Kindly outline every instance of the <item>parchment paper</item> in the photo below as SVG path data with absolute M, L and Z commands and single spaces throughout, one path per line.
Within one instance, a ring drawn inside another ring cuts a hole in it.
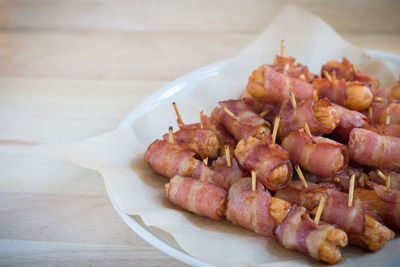
M 217 222 L 176 209 L 166 198 L 162 187 L 169 179 L 156 175 L 143 161 L 144 152 L 149 144 L 166 133 L 169 125 L 175 125 L 176 118 L 171 105 L 172 100 L 139 117 L 130 127 L 121 129 L 74 144 L 63 147 L 60 152 L 68 159 L 81 166 L 99 171 L 118 206 L 126 213 L 132 215 L 139 215 L 145 224 L 170 234 L 185 252 L 203 261 L 221 266 L 235 266 L 268 264 L 268 266 L 283 266 L 319 265 L 319 263 L 298 253 L 280 247 L 273 238 L 263 238 L 250 231 L 233 225 L 227 221 Z M 199 111 L 204 110 L 208 115 L 219 100 L 238 98 L 243 91 L 252 70 L 265 63 L 271 64 L 280 49 L 280 40 L 285 39 L 287 55 L 296 57 L 297 61 L 308 66 L 312 72 L 320 74 L 321 65 L 332 59 L 341 60 L 344 55 L 361 68 L 378 77 L 382 86 L 392 86 L 395 82 L 400 68 L 390 63 L 375 59 L 363 52 L 363 50 L 344 41 L 336 32 L 320 19 L 309 13 L 294 6 L 288 6 L 254 41 L 232 60 L 228 66 L 217 76 L 212 78 L 181 98 L 173 96 L 186 123 L 198 121 Z M 400 251 L 400 243 L 398 238 L 388 243 L 382 250 L 375 253 L 369 253 L 353 247 L 347 247 L 341 251 L 345 260 L 339 264 L 366 266 L 375 266 L 380 265 L 396 256 Z

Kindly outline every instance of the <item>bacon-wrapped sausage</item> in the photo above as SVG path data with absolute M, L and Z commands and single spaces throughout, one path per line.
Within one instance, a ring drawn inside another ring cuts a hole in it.
M 175 175 L 188 176 L 199 179 L 203 179 L 206 181 L 214 183 L 224 188 L 228 188 L 228 184 L 222 176 L 214 172 L 206 165 L 201 161 L 194 158 L 195 152 L 189 146 L 180 144 L 170 144 L 163 140 L 155 140 L 148 148 L 145 154 L 144 159 L 156 173 L 171 178 L 175 176 Z
M 306 172 L 304 175 L 307 181 L 313 183 L 330 183 L 335 185 L 339 189 L 345 192 L 348 192 L 350 183 L 350 179 L 353 174 L 355 175 L 355 180 L 354 187 L 361 187 L 365 184 L 363 180 L 368 179 L 368 175 L 361 170 L 363 169 L 351 167 L 347 167 L 347 168 L 341 171 L 334 176 L 330 177 L 322 177 L 317 175 L 313 173 Z
M 218 137 L 212 130 L 198 127 L 200 128 L 194 129 L 182 129 L 178 131 L 173 134 L 173 139 L 175 143 L 181 144 L 185 144 L 195 151 L 197 155 L 198 155 L 203 159 L 207 157 L 212 158 L 216 158 L 221 148 L 221 145 L 219 141 Z M 168 141 L 168 134 L 164 135 L 164 140 Z
M 297 100 L 311 99 L 313 96 L 313 89 L 311 85 L 301 80 L 294 78 L 289 77 L 274 70 L 271 66 L 267 65 L 261 65 L 258 69 L 253 71 L 250 77 L 246 88 L 251 95 L 257 98 L 262 98 L 266 103 L 274 105 L 280 105 L 286 100 L 290 99 L 289 93 L 292 92 Z
M 397 82 L 397 84 L 392 87 L 387 88 L 383 88 L 375 89 L 374 91 L 375 97 L 381 97 L 383 100 L 388 101 L 400 101 L 400 76 L 399 74 L 399 79 Z
M 244 178 L 249 176 L 247 172 L 240 167 L 236 159 L 235 159 L 232 155 L 230 159 L 231 160 L 231 164 L 230 168 L 227 164 L 227 162 L 226 155 L 219 157 L 212 163 L 211 168 L 213 171 L 223 176 L 227 182 L 228 185 L 231 186 L 238 181 Z
M 196 214 L 210 218 L 214 220 L 220 220 L 224 219 L 227 199 L 227 191 L 224 189 L 214 184 L 201 182 L 198 180 L 188 177 L 184 177 L 176 175 L 164 186 L 167 198 L 174 204 L 181 208 Z
M 295 78 L 308 82 L 317 77 L 318 76 L 314 74 L 310 72 L 309 73 L 308 67 L 299 63 L 295 64 L 295 58 L 291 57 L 287 57 L 279 56 L 277 55 L 274 60 L 272 67 L 278 72 L 288 76 L 288 77 Z
M 234 136 L 237 141 L 244 139 L 244 140 L 251 136 L 258 138 L 263 138 L 270 133 L 267 122 L 251 110 L 251 109 L 244 101 L 240 100 L 230 100 L 226 101 L 220 102 L 221 108 L 215 108 L 212 113 L 212 117 L 218 124 L 222 126 L 230 133 Z M 230 112 L 234 115 L 234 119 L 229 113 Z
M 275 224 L 274 218 L 270 215 L 269 206 L 272 198 L 270 194 L 261 183 L 258 183 L 256 191 L 252 191 L 252 183 L 251 178 L 245 178 L 232 185 L 229 190 L 228 197 L 228 202 L 226 212 L 226 219 L 237 225 L 253 230 L 260 235 L 269 237 L 273 236 L 273 232 Z
M 367 109 L 373 101 L 374 96 L 371 88 L 364 84 L 360 82 L 347 82 L 343 80 L 335 80 L 331 83 L 326 79 L 322 78 L 320 79 L 316 79 L 312 81 L 312 86 L 317 90 L 319 98 L 327 97 L 331 101 L 335 103 L 346 107 L 350 109 L 359 111 Z
M 383 170 L 379 170 L 387 177 L 388 176 L 390 176 L 390 188 L 393 190 L 400 190 L 400 173 L 392 171 Z M 386 185 L 386 180 L 381 177 L 378 173 L 378 170 L 374 170 L 370 172 L 369 173 L 369 179 L 374 182 L 381 185 Z
M 236 146 L 236 141 L 234 137 L 226 131 L 223 127 L 218 124 L 218 122 L 207 116 L 203 114 L 201 116 L 201 120 L 203 127 L 212 130 L 217 136 L 221 145 L 221 147 L 227 145 L 233 148 Z M 197 123 L 198 127 L 201 128 L 201 123 Z
M 338 79 L 344 79 L 347 81 L 359 81 L 370 85 L 373 90 L 379 87 L 379 80 L 365 72 L 355 67 L 353 63 L 352 65 L 347 58 L 343 58 L 341 63 L 334 60 L 329 62 L 322 66 L 321 74 L 325 71 L 332 75 L 334 71 Z
M 324 224 L 316 225 L 311 219 L 305 208 L 294 205 L 291 209 L 285 220 L 275 229 L 275 234 L 280 245 L 286 248 L 298 251 L 315 259 L 323 261 L 332 264 L 339 262 L 342 259 L 339 247 L 347 246 L 347 237 L 345 233 L 328 224 Z M 340 233 L 341 238 L 335 238 L 338 236 L 337 232 Z
M 336 135 L 339 139 L 344 141 L 347 142 L 351 131 L 354 128 L 359 128 L 369 124 L 369 122 L 368 118 L 361 113 L 356 111 L 350 110 L 346 108 L 336 104 L 333 104 L 334 108 L 338 111 L 339 117 L 339 123 L 335 130 L 334 131 L 334 135 Z
M 388 241 L 394 237 L 394 233 L 386 227 L 367 214 L 367 204 L 363 202 L 358 198 L 354 197 L 352 206 L 348 208 L 348 194 L 336 190 L 328 185 L 319 185 L 308 183 L 309 188 L 304 188 L 299 181 L 294 181 L 287 187 L 276 192 L 275 196 L 288 201 L 293 204 L 301 205 L 314 213 L 319 204 L 320 196 L 324 196 L 327 200 L 321 216 L 322 221 L 336 225 L 348 234 L 350 243 L 370 250 L 377 250 L 383 247 Z
M 330 177 L 334 175 L 347 167 L 349 159 L 347 147 L 330 139 L 316 136 L 310 136 L 305 133 L 303 129 L 296 132 L 293 132 L 287 136 L 285 138 L 282 142 L 282 147 L 289 152 L 291 163 L 300 165 L 304 169 L 324 177 Z
M 390 124 L 400 124 L 400 103 L 390 103 L 388 106 L 381 111 L 378 118 L 377 123 L 382 124 L 386 123 L 386 117 L 389 116 L 390 116 Z
M 379 185 L 371 181 L 365 180 L 366 185 L 374 190 L 370 190 L 363 188 L 359 188 L 355 189 L 354 194 L 362 200 L 366 202 L 369 210 L 378 214 L 385 224 L 395 229 L 400 230 L 400 191 L 394 190 L 390 190 L 388 193 L 385 186 Z
M 339 123 L 339 116 L 338 112 L 330 103 L 327 99 L 321 99 L 317 101 L 309 100 L 300 101 L 297 105 L 296 109 L 294 109 L 289 100 L 282 105 L 280 113 L 281 117 L 281 121 L 279 126 L 278 135 L 282 138 L 292 132 L 304 127 L 304 123 L 308 124 L 311 133 L 315 135 L 328 134 L 334 130 Z
M 394 170 L 400 170 L 400 138 L 389 136 L 384 136 L 368 130 L 355 128 L 351 131 L 348 146 L 350 153 L 351 159 L 358 163 L 383 169 Z
M 256 171 L 257 179 L 260 181 L 270 190 L 276 190 L 285 186 L 289 183 L 292 178 L 293 170 L 290 162 L 288 153 L 278 145 L 270 143 L 269 139 L 266 138 L 266 142 L 264 142 L 255 138 L 249 137 L 246 141 L 242 140 L 238 143 L 236 148 L 234 151 L 235 156 L 243 168 L 249 171 Z

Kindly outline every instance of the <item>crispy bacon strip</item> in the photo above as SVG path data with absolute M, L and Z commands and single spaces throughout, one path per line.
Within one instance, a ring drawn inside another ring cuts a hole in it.
M 196 214 L 210 218 L 214 220 L 220 220 L 224 219 L 227 199 L 227 191 L 219 186 L 209 183 L 204 183 L 189 177 L 184 177 L 176 175 L 164 186 L 167 198 L 174 204 L 181 208 Z
M 348 146 L 350 153 L 351 159 L 358 163 L 375 167 L 382 169 L 395 170 L 400 170 L 400 138 L 389 136 L 384 136 L 365 129 L 356 129 L 356 128 L 351 131 Z
M 245 178 L 232 185 L 229 190 L 228 197 L 228 202 L 226 212 L 226 218 L 234 224 L 253 230 L 260 235 L 268 237 L 273 236 L 273 232 L 275 224 L 274 218 L 270 215 L 269 206 L 272 198 L 270 194 L 261 183 L 258 183 L 256 191 L 252 191 L 252 187 L 251 178 Z
M 343 79 L 347 81 L 359 81 L 370 85 L 373 90 L 379 87 L 379 80 L 358 68 L 351 64 L 347 58 L 343 58 L 342 63 L 334 60 L 329 62 L 322 66 L 321 74 L 325 69 L 331 76 L 335 70 L 336 77 L 339 79 Z
M 383 88 L 375 89 L 374 91 L 375 97 L 380 97 L 384 99 L 386 101 L 400 101 L 400 73 L 399 75 L 399 79 L 396 84 L 392 87 L 387 88 Z
M 319 98 L 327 98 L 331 101 L 339 105 L 344 106 L 350 109 L 359 111 L 367 109 L 373 101 L 374 96 L 371 88 L 364 84 L 360 82 L 347 82 L 344 80 L 337 80 L 335 79 L 332 83 L 327 80 L 329 79 L 321 78 L 319 79 L 314 79 L 312 82 L 313 87 L 318 91 Z
M 304 127 L 304 123 L 307 123 L 312 134 L 316 135 L 329 134 L 334 130 L 339 123 L 339 113 L 330 103 L 327 99 L 321 99 L 314 102 L 313 100 L 304 100 L 297 103 L 297 107 L 295 110 L 289 101 L 288 101 L 282 105 L 280 113 L 281 117 L 278 134 L 282 138 L 292 132 Z
M 277 55 L 272 66 L 276 71 L 285 75 L 292 78 L 300 79 L 306 82 L 309 82 L 317 77 L 318 76 L 314 74 L 310 72 L 309 73 L 308 67 L 299 63 L 295 64 L 295 58 L 291 57 L 287 57 L 279 56 Z
M 198 179 L 202 178 L 206 181 L 214 183 L 224 188 L 228 188 L 228 184 L 222 176 L 214 172 L 206 165 L 201 161 L 195 158 L 194 157 L 195 153 L 188 145 L 170 144 L 163 140 L 155 140 L 148 148 L 145 154 L 144 159 L 156 173 L 171 178 L 177 175 L 186 176 L 190 176 Z
M 269 190 L 276 190 L 285 186 L 289 183 L 292 178 L 293 170 L 290 162 L 288 153 L 279 146 L 280 145 L 270 143 L 269 138 L 264 142 L 250 136 L 246 141 L 242 140 L 238 143 L 236 149 L 234 150 L 234 154 L 242 167 L 248 171 L 255 171 L 258 180 L 262 182 Z
M 228 167 L 226 158 L 226 154 L 225 156 L 219 157 L 212 163 L 211 168 L 213 171 L 223 176 L 227 182 L 228 185 L 231 186 L 238 181 L 244 178 L 249 176 L 248 172 L 247 172 L 240 167 L 236 159 L 232 156 L 231 157 L 231 167 Z
M 346 108 L 339 105 L 333 104 L 334 108 L 338 111 L 339 117 L 339 123 L 334 132 L 334 133 L 339 139 L 344 141 L 347 142 L 351 131 L 354 128 L 359 128 L 369 124 L 369 122 L 368 118 L 361 113 L 356 111 L 350 110 Z
M 321 137 L 307 135 L 303 130 L 299 130 L 288 135 L 282 142 L 282 147 L 289 152 L 291 163 L 300 165 L 304 169 L 324 177 L 330 177 L 334 175 L 347 167 L 349 159 L 347 147 L 330 139 Z
M 392 171 L 383 170 L 379 170 L 385 175 L 388 176 L 390 176 L 390 188 L 393 190 L 400 190 L 400 173 Z M 386 180 L 385 180 L 380 176 L 378 174 L 378 170 L 372 170 L 374 171 L 369 172 L 369 179 L 374 182 L 381 185 L 386 185 Z
M 339 262 L 342 259 L 339 247 L 347 246 L 347 236 L 341 231 L 343 238 L 340 240 L 330 241 L 330 233 L 341 230 L 335 229 L 332 225 L 324 224 L 316 225 L 310 217 L 305 208 L 293 205 L 286 219 L 275 229 L 275 234 L 280 245 L 289 249 L 298 251 L 315 259 L 323 261 L 332 264 Z
M 203 159 L 207 157 L 212 158 L 217 158 L 221 145 L 217 136 L 214 131 L 204 128 L 193 128 L 191 129 L 187 126 L 182 126 L 181 124 L 181 129 L 173 134 L 173 139 L 175 143 L 181 144 L 185 144 L 195 151 L 197 155 L 198 155 Z M 164 140 L 168 141 L 168 134 L 164 135 Z
M 271 66 L 267 65 L 261 65 L 258 69 L 253 71 L 250 77 L 246 88 L 251 95 L 256 98 L 261 98 L 267 103 L 273 105 L 280 105 L 286 100 L 290 99 L 289 93 L 292 92 L 295 96 L 297 100 L 312 99 L 313 93 L 313 89 L 311 85 L 305 82 L 298 79 L 289 77 L 274 70 Z
M 233 135 L 237 141 L 242 139 L 246 139 L 251 136 L 258 138 L 263 138 L 268 135 L 269 135 L 270 131 L 268 127 L 267 128 L 268 123 L 257 114 L 253 112 L 251 108 L 242 100 L 227 100 L 220 103 L 221 108 L 215 108 L 212 113 L 212 118 L 220 125 Z M 224 108 L 225 108 L 230 112 L 234 114 L 235 118 L 228 114 Z
M 293 204 L 302 205 L 314 214 L 319 204 L 319 200 L 323 195 L 327 200 L 321 218 L 326 222 L 336 225 L 347 233 L 350 243 L 369 250 L 377 250 L 383 247 L 388 241 L 394 237 L 394 233 L 389 229 L 370 216 L 367 210 L 367 204 L 362 201 L 357 197 L 354 197 L 353 205 L 349 208 L 347 204 L 348 194 L 336 190 L 329 185 L 317 185 L 309 182 L 309 188 L 303 188 L 300 182 L 294 181 L 287 187 L 276 192 L 275 197 L 279 197 Z

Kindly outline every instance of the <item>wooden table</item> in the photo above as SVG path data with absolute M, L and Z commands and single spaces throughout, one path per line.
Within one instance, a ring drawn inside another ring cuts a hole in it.
M 103 0 L 72 1 L 20 0 L 22 1 L 0 1 L 0 213 L 0 264 L 20 264 L 105 265 L 183 265 L 145 242 L 124 223 L 115 212 L 106 194 L 102 179 L 98 173 L 78 167 L 64 160 L 53 151 L 55 145 L 73 142 L 113 130 L 124 116 L 148 95 L 175 78 L 200 67 L 235 55 L 266 26 L 288 1 L 165 1 L 159 0 L 145 1 Z M 336 1 L 293 1 L 324 19 L 343 36 L 359 46 L 400 54 L 400 1 Z

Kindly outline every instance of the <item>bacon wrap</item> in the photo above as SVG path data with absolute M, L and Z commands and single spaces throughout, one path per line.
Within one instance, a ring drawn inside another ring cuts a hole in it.
M 191 176 L 198 179 L 202 178 L 206 181 L 213 183 L 225 188 L 229 188 L 228 184 L 222 176 L 214 172 L 206 165 L 201 161 L 194 158 L 195 152 L 186 145 L 174 144 L 170 144 L 163 140 L 155 140 L 148 148 L 145 154 L 144 159 L 156 173 L 171 178 L 176 175 L 187 176 Z
M 374 91 L 375 97 L 381 97 L 386 101 L 400 101 L 400 79 L 395 86 L 388 88 L 383 88 L 375 89 Z
M 257 139 L 251 137 L 244 141 L 240 141 L 234 151 L 235 156 L 243 168 L 249 171 L 255 171 L 257 179 L 263 183 L 269 190 L 276 190 L 285 186 L 291 181 L 293 172 L 292 166 L 290 162 L 288 153 L 277 144 L 265 143 Z
M 227 195 L 227 191 L 220 187 L 210 183 L 203 183 L 197 180 L 187 177 L 182 177 L 177 175 L 172 178 L 169 183 L 165 185 L 165 189 L 167 197 L 171 202 L 181 208 L 196 214 L 201 215 L 216 220 L 220 220 L 224 219 L 225 206 Z
M 339 105 L 344 106 L 345 106 L 345 101 L 347 97 L 346 88 L 346 81 L 344 80 L 336 80 L 337 83 L 336 86 L 332 86 L 326 78 L 320 78 L 318 79 L 314 79 L 312 82 L 313 87 L 317 90 L 319 99 L 320 98 L 327 98 L 331 101 Z
M 347 167 L 349 159 L 347 147 L 330 139 L 316 136 L 311 137 L 302 130 L 295 132 L 288 135 L 282 142 L 282 147 L 289 152 L 292 164 L 298 164 L 304 169 L 324 177 L 330 177 L 334 175 Z
M 363 128 L 368 130 L 373 131 L 381 135 L 391 136 L 396 137 L 400 137 L 400 124 L 378 124 L 376 125 L 363 127 Z
M 298 79 L 289 77 L 274 70 L 271 66 L 267 65 L 261 65 L 258 69 L 253 71 L 250 77 L 246 88 L 251 95 L 257 98 L 261 98 L 267 103 L 273 105 L 280 105 L 286 100 L 290 99 L 289 93 L 292 92 L 297 100 L 312 99 L 313 95 L 313 89 L 311 85 Z
M 390 123 L 393 124 L 400 124 L 400 103 L 391 103 L 385 108 L 384 108 L 380 114 L 378 119 L 378 123 L 383 124 L 386 122 L 386 116 L 390 115 Z
M 356 111 L 350 110 L 346 108 L 339 105 L 333 104 L 334 108 L 338 111 L 339 117 L 339 123 L 334 132 L 334 134 L 338 136 L 343 141 L 347 142 L 350 133 L 353 128 L 359 128 L 369 124 L 369 122 L 368 118 L 361 113 Z
M 255 113 L 259 114 L 267 110 L 269 110 L 268 111 L 265 116 L 263 116 L 264 120 L 271 122 L 272 122 L 280 110 L 280 106 L 275 106 L 265 103 L 265 101 L 264 100 L 260 98 L 256 98 L 249 94 L 247 90 L 245 90 L 241 97 L 242 100 L 249 106 L 250 106 Z
M 330 104 L 329 100 L 325 99 L 322 99 L 315 102 L 312 100 L 307 100 L 301 101 L 297 104 L 297 108 L 293 110 L 293 106 L 289 100 L 282 105 L 280 113 L 281 117 L 281 121 L 279 127 L 279 136 L 282 138 L 289 134 L 291 132 L 296 131 L 304 126 L 305 121 L 307 123 L 312 134 L 318 135 L 331 133 L 338 124 L 339 120 L 338 112 Z M 320 112 L 324 112 L 325 114 L 324 109 L 328 108 L 331 107 L 330 113 L 331 117 L 329 120 L 333 126 L 329 127 L 325 125 L 320 123 L 320 119 L 325 119 L 323 118 L 314 117 Z
M 380 135 L 372 131 L 364 129 L 355 129 L 351 130 L 348 146 L 350 153 L 351 159 L 358 163 L 383 169 L 394 170 L 400 170 L 400 138 Z
M 222 127 L 214 120 L 203 114 L 200 118 L 204 128 L 205 127 L 213 131 L 217 136 L 221 145 L 228 145 L 232 147 L 236 147 L 236 142 L 235 138 L 231 135 Z M 200 129 L 201 127 L 199 122 L 199 124 L 198 123 Z
M 288 186 L 276 192 L 275 196 L 291 203 L 303 206 L 310 211 L 318 207 L 321 198 L 323 195 L 326 199 L 325 207 L 321 216 L 321 220 L 328 223 L 336 225 L 348 234 L 357 234 L 364 233 L 367 208 L 366 204 L 356 197 L 354 197 L 352 206 L 348 208 L 348 194 L 336 190 L 333 185 L 319 185 L 308 182 L 309 188 L 304 188 L 299 181 L 295 181 Z
M 187 176 L 191 176 L 196 163 L 196 159 L 194 159 L 195 152 L 189 146 L 185 145 L 173 144 L 169 144 L 164 140 L 156 140 L 149 146 L 145 154 L 144 159 L 156 173 L 171 178 L 177 174 Z
M 320 246 L 325 240 L 328 232 L 335 227 L 325 224 L 317 226 L 311 219 L 305 208 L 300 206 L 294 205 L 285 219 L 275 230 L 275 234 L 280 245 L 288 249 L 295 250 L 318 260 L 320 260 L 319 251 Z
M 182 144 L 186 144 L 196 152 L 202 159 L 207 157 L 212 158 L 217 158 L 218 154 L 221 147 L 219 140 L 216 134 L 212 130 L 203 128 L 191 129 L 187 126 L 180 126 L 181 130 L 178 131 L 173 134 L 173 139 L 175 143 Z M 168 141 L 168 134 L 163 135 L 164 140 Z
M 265 125 L 269 124 L 263 119 L 251 110 L 251 109 L 244 101 L 240 100 L 229 100 L 227 101 L 220 102 L 221 108 L 215 108 L 212 114 L 212 118 L 220 125 L 225 128 L 228 132 L 234 136 L 237 141 L 242 139 L 246 139 L 250 136 L 261 138 L 269 134 L 270 132 L 268 127 Z M 224 106 L 235 115 L 236 119 L 233 118 L 224 111 Z
M 364 183 L 363 179 L 367 179 L 368 177 L 364 172 L 363 174 L 362 169 L 350 167 L 348 167 L 337 174 L 336 176 L 332 177 L 322 177 L 315 174 L 306 172 L 304 175 L 306 179 L 307 182 L 316 183 L 329 183 L 334 184 L 337 188 L 341 190 L 341 191 L 348 192 L 349 188 L 350 179 L 353 174 L 355 175 L 355 182 L 354 186 L 357 188 L 362 187 Z
M 249 176 L 247 172 L 242 169 L 239 165 L 236 159 L 232 156 L 231 157 L 231 167 L 228 167 L 225 155 L 221 157 L 219 157 L 212 163 L 211 168 L 214 172 L 219 174 L 224 177 L 229 187 L 231 186 L 238 181 L 244 178 Z
M 306 82 L 310 82 L 313 79 L 317 77 L 318 76 L 314 74 L 310 72 L 309 73 L 308 67 L 299 63 L 295 64 L 295 58 L 291 57 L 286 57 L 278 56 L 278 54 L 275 58 L 274 63 L 272 67 L 278 72 L 293 78 L 302 79 L 301 75 Z
M 321 75 L 325 69 L 331 76 L 334 70 L 337 78 L 338 79 L 344 79 L 347 81 L 359 81 L 370 85 L 374 89 L 379 88 L 379 80 L 365 72 L 357 68 L 355 72 L 353 66 L 347 58 L 343 58 L 342 62 L 334 61 L 330 61 L 326 64 L 322 66 Z
M 239 181 L 231 186 L 228 195 L 228 202 L 226 212 L 226 219 L 237 225 L 253 230 L 259 235 L 269 237 L 273 236 L 274 225 L 275 223 L 269 212 L 269 207 L 271 200 L 271 196 L 269 192 L 265 190 L 262 184 L 258 182 L 256 191 L 252 191 L 252 182 L 250 177 Z
M 398 173 L 393 171 L 381 170 L 382 173 L 387 176 L 390 176 L 390 186 L 391 190 L 400 190 L 400 173 Z M 378 174 L 378 170 L 374 170 L 374 171 L 369 172 L 369 179 L 374 182 L 380 185 L 386 185 L 386 180 L 385 180 L 381 177 Z
M 379 199 L 383 201 L 382 205 L 383 205 L 382 209 L 380 210 L 378 215 L 381 217 L 385 224 L 386 224 L 393 228 L 400 229 L 400 191 L 394 190 L 390 190 L 388 193 L 385 186 L 379 185 L 371 181 L 366 181 L 366 185 L 372 188 L 376 192 Z

